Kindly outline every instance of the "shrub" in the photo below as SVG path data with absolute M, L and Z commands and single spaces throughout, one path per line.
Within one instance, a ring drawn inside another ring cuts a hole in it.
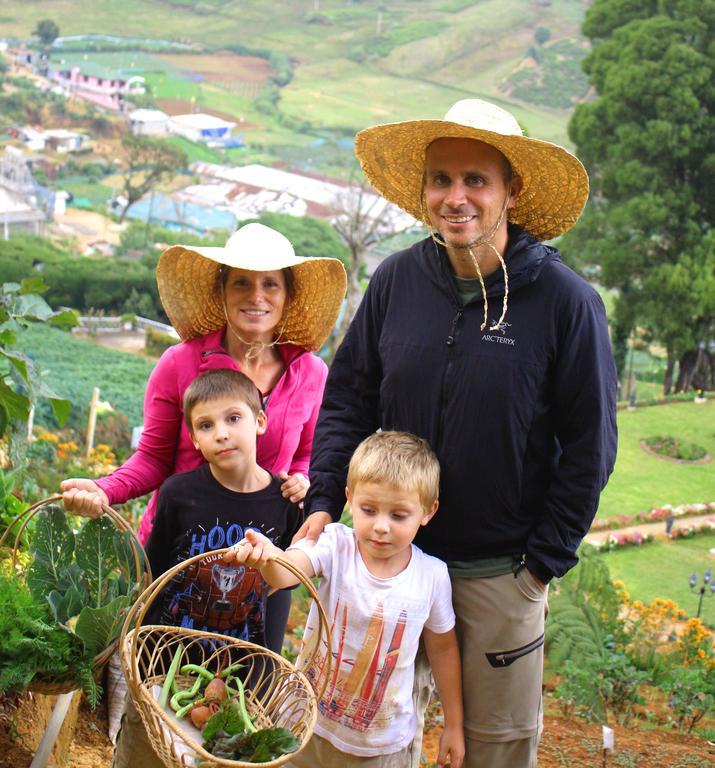
M 707 455 L 707 451 L 702 447 L 696 444 L 687 442 L 671 436 L 652 436 L 643 441 L 648 448 L 656 454 L 685 461 L 696 461 L 702 459 Z
M 712 716 L 715 709 L 715 670 L 711 669 L 707 674 L 700 669 L 686 668 L 677 669 L 673 678 L 666 683 L 665 690 L 669 693 L 668 706 L 674 714 L 677 727 L 690 735 L 693 729 L 703 718 Z
M 590 721 L 609 724 L 609 712 L 613 714 L 618 723 L 625 726 L 629 724 L 635 713 L 635 706 L 644 702 L 638 691 L 639 686 L 647 681 L 648 673 L 638 670 L 632 663 L 628 655 L 614 647 L 600 657 L 581 662 L 577 666 L 571 659 L 565 663 L 565 679 L 557 686 L 556 693 L 563 701 L 567 710 Z
M 147 327 L 145 333 L 145 351 L 150 355 L 158 357 L 167 349 L 175 344 L 179 343 L 179 339 L 173 336 L 150 327 Z

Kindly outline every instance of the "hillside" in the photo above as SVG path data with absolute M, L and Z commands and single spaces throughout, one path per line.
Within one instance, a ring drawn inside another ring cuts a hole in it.
M 442 114 L 458 97 L 483 96 L 511 108 L 532 134 L 566 144 L 566 123 L 573 104 L 586 95 L 586 83 L 579 64 L 587 49 L 578 31 L 588 3 L 583 0 L 412 0 L 387 4 L 376 0 L 304 0 L 279 3 L 258 0 L 248 3 L 226 0 L 125 0 L 120 14 L 115 3 L 105 0 L 45 0 L 41 3 L 4 0 L 0 20 L 3 35 L 27 38 L 41 18 L 57 20 L 62 36 L 95 33 L 200 43 L 209 51 L 231 46 L 281 54 L 291 60 L 293 78 L 280 89 L 278 109 L 290 121 L 310 124 L 311 129 L 330 129 L 351 134 L 357 129 L 376 122 Z M 203 89 L 208 101 L 215 105 L 211 82 Z M 240 97 L 225 95 L 227 105 Z

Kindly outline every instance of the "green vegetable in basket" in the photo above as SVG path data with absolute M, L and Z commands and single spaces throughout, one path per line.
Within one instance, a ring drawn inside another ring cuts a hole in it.
M 3 616 L 14 622 L 12 638 L 20 638 L 15 643 L 5 640 L 10 636 L 3 633 L 3 653 L 0 657 L 0 692 L 24 689 L 35 679 L 50 680 L 68 675 L 85 691 L 92 706 L 96 706 L 101 698 L 101 690 L 93 675 L 92 660 L 118 637 L 127 608 L 132 602 L 137 585 L 133 579 L 135 568 L 130 532 L 118 530 L 109 518 L 103 517 L 85 521 L 76 534 L 70 527 L 67 516 L 58 506 L 50 505 L 37 515 L 30 545 L 31 562 L 18 592 L 12 594 L 5 583 L 1 587 L 3 604 L 14 603 L 17 609 L 3 608 Z
M 174 685 L 175 676 L 183 653 L 183 647 L 180 643 L 177 648 L 171 664 L 167 674 L 159 701 L 159 705 L 163 708 L 166 708 L 172 686 Z
M 204 748 L 216 757 L 232 760 L 240 760 L 253 763 L 259 763 L 268 762 L 284 755 L 295 752 L 299 746 L 298 740 L 289 730 L 282 728 L 267 728 L 248 734 L 244 733 L 217 738 L 211 742 L 204 743 Z
M 203 748 L 217 757 L 258 763 L 270 761 L 282 755 L 292 753 L 298 749 L 299 743 L 295 736 L 288 730 L 283 728 L 271 728 L 258 730 L 250 719 L 245 709 L 245 700 L 242 698 L 243 708 L 230 699 L 223 702 L 222 708 L 209 719 L 202 732 L 204 740 Z M 243 686 L 237 678 L 239 689 L 243 694 Z M 197 764 L 202 764 L 198 759 Z

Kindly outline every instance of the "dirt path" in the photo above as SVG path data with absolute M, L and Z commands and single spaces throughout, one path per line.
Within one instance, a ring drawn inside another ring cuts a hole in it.
M 585 541 L 592 544 L 600 543 L 608 539 L 611 534 L 619 535 L 630 534 L 635 532 L 639 532 L 644 535 L 651 535 L 657 538 L 666 538 L 665 529 L 665 521 L 662 520 L 651 523 L 647 523 L 628 527 L 610 530 L 605 530 L 592 532 L 586 535 Z M 711 513 L 703 515 L 676 518 L 673 526 L 673 530 L 684 527 L 698 526 L 710 521 L 715 521 L 715 516 Z
M 615 752 L 609 755 L 607 766 L 637 766 L 641 768 L 707 768 L 715 765 L 715 745 L 702 738 L 671 731 L 653 730 L 652 725 L 647 729 L 615 727 Z M 601 758 L 601 726 L 557 715 L 554 700 L 547 696 L 544 730 L 539 750 L 539 768 L 592 768 L 603 765 Z M 78 730 L 66 763 L 72 768 L 110 768 L 112 748 L 106 734 L 106 708 L 102 707 L 93 714 L 83 702 L 80 713 Z M 28 768 L 33 756 L 32 751 L 22 748 L 0 720 L 0 768 Z M 433 766 L 436 759 L 441 728 L 437 726 L 426 732 L 423 746 L 429 766 Z

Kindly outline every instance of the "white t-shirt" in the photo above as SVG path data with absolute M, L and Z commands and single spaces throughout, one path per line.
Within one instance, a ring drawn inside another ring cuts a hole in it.
M 408 566 L 396 576 L 384 579 L 371 575 L 360 556 L 353 530 L 339 523 L 328 525 L 314 546 L 306 546 L 303 540 L 294 545 L 308 556 L 317 575 L 321 577 L 318 592 L 331 626 L 332 660 L 327 687 L 319 704 L 319 712 L 315 732 L 343 752 L 360 756 L 373 756 L 397 752 L 412 742 L 417 724 L 412 697 L 414 665 L 419 639 L 424 626 L 436 633 L 445 633 L 454 627 L 455 617 L 451 600 L 451 585 L 446 565 L 412 545 L 412 555 Z M 315 643 L 314 634 L 318 627 L 318 611 L 314 604 L 309 613 L 302 650 L 297 663 L 317 690 L 325 677 L 326 647 L 322 644 L 314 664 L 306 669 L 306 660 Z

